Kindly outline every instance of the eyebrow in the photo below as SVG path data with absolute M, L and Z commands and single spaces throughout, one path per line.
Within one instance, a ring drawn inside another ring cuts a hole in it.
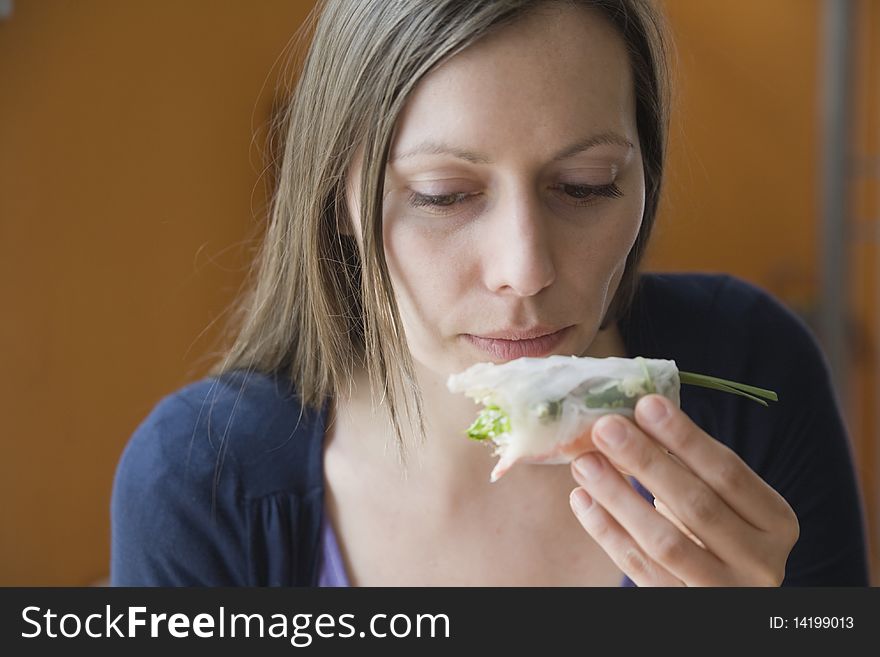
M 395 157 L 390 161 L 394 162 L 422 154 L 442 154 L 451 155 L 475 164 L 490 164 L 491 160 L 486 155 L 472 151 L 455 147 L 441 142 L 425 141 L 408 151 Z M 632 142 L 615 132 L 604 132 L 599 134 L 582 139 L 565 148 L 552 158 L 552 161 L 561 161 L 600 145 L 617 145 L 624 146 L 631 150 L 635 148 Z

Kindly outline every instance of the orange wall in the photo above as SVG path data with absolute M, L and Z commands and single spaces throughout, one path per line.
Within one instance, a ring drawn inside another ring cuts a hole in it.
M 15 0 L 13 17 L 0 23 L 0 290 L 7 311 L 0 325 L 0 366 L 0 413 L 4 418 L 0 475 L 0 585 L 83 585 L 107 574 L 109 554 L 109 499 L 114 468 L 126 439 L 158 399 L 199 373 L 216 332 L 200 333 L 223 311 L 242 279 L 246 239 L 264 195 L 257 182 L 261 161 L 251 133 L 268 115 L 273 87 L 261 88 L 276 59 L 312 3 L 286 1 L 239 3 L 214 1 Z
M 250 143 L 271 109 L 276 59 L 312 3 L 269 0 L 254 3 L 85 0 L 15 0 L 13 17 L 0 24 L 0 287 L 8 311 L 0 325 L 1 411 L 5 420 L 0 471 L 0 585 L 84 585 L 106 576 L 109 553 L 109 499 L 114 467 L 127 438 L 160 397 L 202 374 L 217 337 L 215 319 L 226 309 L 242 279 L 253 231 L 264 201 L 259 143 Z M 767 287 L 796 309 L 811 312 L 817 295 L 818 118 L 816 101 L 820 4 L 817 0 L 666 0 L 679 48 L 679 92 L 665 204 L 648 262 L 655 269 L 729 271 Z
M 817 286 L 816 280 L 818 175 L 817 94 L 819 55 L 819 2 L 799 0 L 745 1 L 667 0 L 663 3 L 675 34 L 677 58 L 677 99 L 670 139 L 670 166 L 663 208 L 653 246 L 651 263 L 656 269 L 726 271 L 774 289 L 799 306 L 813 303 Z

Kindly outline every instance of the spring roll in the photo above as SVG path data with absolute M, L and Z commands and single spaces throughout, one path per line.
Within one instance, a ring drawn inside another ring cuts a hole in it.
M 663 395 L 680 407 L 680 376 L 675 361 L 637 357 L 633 359 L 615 357 L 597 358 L 553 355 L 545 358 L 522 357 L 502 364 L 480 363 L 448 378 L 447 385 L 450 391 L 464 394 L 483 406 L 476 419 L 466 432 L 469 438 L 484 442 L 494 448 L 493 455 L 500 457 L 490 475 L 490 481 L 496 482 L 516 463 L 564 464 L 571 461 L 592 446 L 591 429 L 596 420 L 603 415 L 615 413 L 632 418 L 637 400 L 650 393 Z

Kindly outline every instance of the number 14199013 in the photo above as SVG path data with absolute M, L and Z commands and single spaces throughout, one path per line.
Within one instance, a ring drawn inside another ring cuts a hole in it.
M 769 623 L 771 629 L 852 629 L 854 626 L 854 618 L 850 616 L 794 616 L 789 619 L 779 616 L 771 616 Z

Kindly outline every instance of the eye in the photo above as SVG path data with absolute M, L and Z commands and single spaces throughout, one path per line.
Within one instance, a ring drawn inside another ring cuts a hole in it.
M 438 215 L 451 215 L 479 194 L 463 192 L 438 195 L 430 195 L 413 192 L 409 196 L 408 202 L 411 207 L 420 208 L 427 212 Z
M 597 197 L 616 198 L 621 198 L 623 194 L 619 187 L 615 183 L 611 183 L 606 185 L 591 185 L 561 184 L 558 186 L 562 191 L 566 197 L 573 200 L 575 205 L 583 206 L 593 204 L 597 199 Z
M 456 193 L 440 195 L 427 195 L 414 192 L 410 196 L 409 202 L 412 206 L 417 207 L 431 206 L 440 207 L 448 207 L 461 202 L 471 195 L 467 193 Z

